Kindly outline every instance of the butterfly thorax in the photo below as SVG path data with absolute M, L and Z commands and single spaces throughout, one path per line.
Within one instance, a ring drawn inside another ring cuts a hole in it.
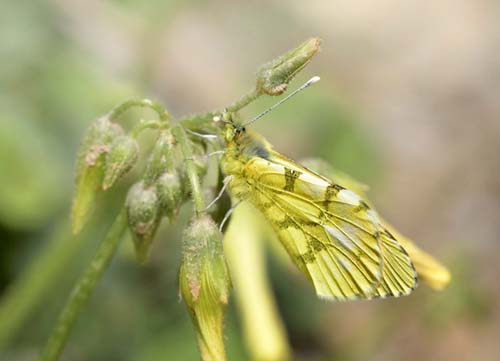
M 247 130 L 243 127 L 239 127 L 227 124 L 225 131 L 225 135 L 226 151 L 221 164 L 222 172 L 228 176 L 232 176 L 232 180 L 229 186 L 232 194 L 239 199 L 245 198 L 249 191 L 252 181 L 252 177 L 248 177 L 246 173 L 246 166 L 254 157 L 267 159 L 271 147 L 267 141 L 260 135 L 250 130 Z

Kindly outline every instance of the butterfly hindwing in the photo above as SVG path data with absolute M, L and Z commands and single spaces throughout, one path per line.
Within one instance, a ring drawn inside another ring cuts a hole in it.
M 407 254 L 395 239 L 381 225 L 375 212 L 355 193 L 332 182 L 272 151 L 271 156 L 267 159 L 256 157 L 250 160 L 245 167 L 245 175 L 251 182 L 253 190 L 249 200 L 262 211 L 278 235 L 281 242 L 297 266 L 312 281 L 318 294 L 322 297 L 343 300 L 351 299 L 396 296 L 407 294 L 415 287 L 416 281 L 414 268 Z
M 384 256 L 383 278 L 376 291 L 376 295 L 382 298 L 390 296 L 396 297 L 406 295 L 412 292 L 416 287 L 418 283 L 417 274 L 413 264 L 409 256 L 406 251 L 385 227 L 381 235 L 381 243 Z

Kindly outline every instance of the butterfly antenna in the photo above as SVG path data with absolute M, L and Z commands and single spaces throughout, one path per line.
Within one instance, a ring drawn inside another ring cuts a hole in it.
M 244 126 L 246 126 L 254 122 L 264 116 L 271 111 L 292 97 L 303 90 L 320 80 L 320 76 L 314 76 L 302 85 L 287 96 L 276 103 L 272 106 L 261 113 L 243 125 Z

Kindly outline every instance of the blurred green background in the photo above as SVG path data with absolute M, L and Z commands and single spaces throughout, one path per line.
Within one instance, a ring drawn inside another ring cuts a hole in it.
M 19 277 L 50 246 L 61 253 L 77 255 L 61 270 L 56 287 L 46 290 L 43 304 L 23 323 L 0 359 L 12 361 L 35 360 L 73 283 L 115 215 L 130 179 L 103 197 L 98 214 L 78 241 L 66 230 L 73 186 L 74 159 L 79 141 L 90 121 L 130 97 L 150 97 L 163 103 L 175 117 L 221 107 L 232 102 L 252 86 L 258 66 L 314 35 L 323 38 L 322 51 L 294 84 L 320 74 L 322 81 L 254 125 L 278 150 L 294 159 L 319 155 L 371 187 L 371 197 L 392 224 L 450 267 L 454 280 L 443 293 L 432 292 L 424 285 L 405 299 L 335 304 L 317 300 L 310 286 L 268 258 L 275 295 L 297 360 L 499 360 L 500 354 L 499 262 L 500 204 L 500 103 L 497 98 L 500 90 L 500 5 L 494 0 L 417 2 L 413 1 L 248 1 L 143 1 L 57 0 L 2 3 L 0 24 L 0 301 Z M 154 245 L 151 262 L 142 268 L 133 261 L 131 243 L 127 240 L 79 320 L 63 355 L 63 360 L 198 360 L 198 356 L 190 320 L 178 298 L 176 278 L 180 260 L 180 234 L 189 209 L 179 217 L 179 227 L 163 226 Z M 231 304 L 225 325 L 229 360 L 246 360 L 248 356 L 241 336 L 239 318 Z M 263 98 L 242 113 L 249 118 L 277 100 Z

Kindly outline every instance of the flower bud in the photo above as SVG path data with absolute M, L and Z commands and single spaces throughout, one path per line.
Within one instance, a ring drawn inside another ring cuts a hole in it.
M 181 181 L 178 172 L 174 170 L 175 171 L 166 172 L 161 175 L 156 182 L 156 190 L 159 197 L 159 201 L 161 206 L 162 212 L 164 214 L 168 217 L 171 217 L 176 214 L 181 203 L 183 199 L 183 189 Z
M 175 139 L 169 130 L 163 130 L 159 134 L 148 160 L 145 176 L 145 181 L 147 185 L 153 184 L 165 171 L 172 170 L 177 162 L 175 148 L 174 149 Z
M 110 145 L 115 138 L 123 134 L 123 129 L 118 125 L 111 122 L 107 117 L 103 117 L 96 120 L 88 129 L 84 137 L 79 150 L 77 158 L 76 171 L 76 186 L 72 210 L 72 228 L 74 233 L 78 233 L 87 221 L 95 202 L 95 198 L 99 189 L 101 188 L 104 175 L 104 166 L 106 154 L 109 152 Z
M 127 135 L 117 137 L 111 144 L 109 151 L 106 157 L 104 177 L 102 188 L 105 190 L 109 188 L 119 179 L 130 171 L 137 161 L 139 152 L 139 146 L 136 140 L 132 137 Z
M 259 92 L 274 96 L 282 94 L 287 88 L 289 83 L 297 73 L 309 63 L 312 58 L 320 49 L 320 39 L 315 37 L 306 41 L 294 49 L 274 60 L 262 66 L 257 74 L 257 89 Z
M 151 244 L 161 220 L 161 211 L 159 198 L 154 187 L 145 188 L 144 181 L 140 181 L 131 187 L 128 193 L 126 203 L 129 227 L 132 233 L 137 261 L 142 264 L 147 261 Z
M 228 302 L 230 287 L 230 279 L 222 248 L 222 236 L 212 219 L 205 214 L 194 219 L 189 227 L 185 232 L 183 239 L 183 259 L 180 270 L 180 292 L 191 316 L 197 335 L 198 343 L 203 360 L 226 360 L 223 339 L 223 320 L 226 306 Z
M 194 142 L 189 142 L 192 150 L 192 157 L 190 157 L 195 167 L 195 171 L 200 179 L 201 180 L 206 174 L 208 170 L 208 159 L 205 148 L 201 144 Z M 183 166 L 184 164 L 180 163 L 179 172 L 182 186 L 183 197 L 190 198 L 190 191 L 189 182 L 188 176 Z

